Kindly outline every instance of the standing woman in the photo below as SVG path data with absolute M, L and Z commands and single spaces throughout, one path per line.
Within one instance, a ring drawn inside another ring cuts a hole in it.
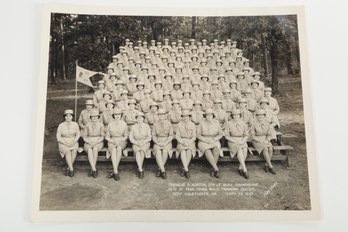
M 260 155 L 262 154 L 266 162 L 264 169 L 267 173 L 269 172 L 275 175 L 277 173 L 273 170 L 273 166 L 271 162 L 271 159 L 273 155 L 273 147 L 271 142 L 272 136 L 274 133 L 274 129 L 272 125 L 267 121 L 266 116 L 266 112 L 264 109 L 260 109 L 256 111 L 256 119 L 254 123 L 252 124 L 250 133 L 251 135 L 252 140 L 251 141 L 253 146 Z
M 158 167 L 159 167 L 159 171 L 156 175 L 157 177 L 161 176 L 163 179 L 167 179 L 167 175 L 165 171 L 165 165 L 169 156 L 171 159 L 172 155 L 172 141 L 174 136 L 173 131 L 172 125 L 171 124 L 167 118 L 167 114 L 165 110 L 163 109 L 159 109 L 158 111 L 158 115 L 159 119 L 158 121 L 154 123 L 152 130 L 152 136 L 154 143 L 153 149 Z
M 64 115 L 65 121 L 59 124 L 57 131 L 57 135 L 56 135 L 58 143 L 58 148 L 60 153 L 63 159 L 65 157 L 66 162 L 68 166 L 66 170 L 65 175 L 69 175 L 71 177 L 75 176 L 74 175 L 74 170 L 73 165 L 75 161 L 77 154 L 78 145 L 78 141 L 80 137 L 80 132 L 79 127 L 77 123 L 72 121 L 74 116 L 74 114 L 72 110 L 68 109 L 64 111 Z
M 151 138 L 152 140 L 150 127 L 148 124 L 144 123 L 145 115 L 141 112 L 139 112 L 136 117 L 137 121 L 137 123 L 133 126 L 132 127 L 129 136 L 130 141 L 133 145 L 133 149 L 138 167 L 138 172 L 137 176 L 141 179 L 143 179 L 144 175 L 143 166 L 144 158 L 150 158 L 151 156 L 150 145 Z
M 107 177 L 111 178 L 114 178 L 114 180 L 119 181 L 120 179 L 118 172 L 118 168 L 122 155 L 122 151 L 126 148 L 128 136 L 128 127 L 126 123 L 122 120 L 121 119 L 122 115 L 122 111 L 119 109 L 114 109 L 112 117 L 113 116 L 114 120 L 109 123 L 106 129 L 106 134 L 105 138 L 108 142 L 108 150 L 109 154 L 106 155 L 108 159 L 111 155 L 111 159 L 113 167 L 113 172 Z
M 188 110 L 184 110 L 182 113 L 182 121 L 178 124 L 175 137 L 178 142 L 176 157 L 180 156 L 184 169 L 184 171 L 183 176 L 185 176 L 188 180 L 190 177 L 190 175 L 188 167 L 192 158 L 195 156 L 196 150 L 195 144 L 196 136 L 196 126 L 191 120 L 191 112 Z
M 214 119 L 214 113 L 213 109 L 207 109 L 204 115 L 205 119 L 200 123 L 197 129 L 198 147 L 199 151 L 201 152 L 200 157 L 204 154 L 206 158 L 213 168 L 210 174 L 212 177 L 221 178 L 217 164 L 220 155 L 222 158 L 223 154 L 221 148 L 220 140 L 222 137 L 222 129 L 220 123 Z
M 99 121 L 100 116 L 98 110 L 93 110 L 93 111 L 90 116 L 91 120 L 86 126 L 84 132 L 83 138 L 85 142 L 84 147 L 84 148 L 88 155 L 88 159 L 91 167 L 91 170 L 88 176 L 92 176 L 96 178 L 98 174 L 96 167 L 97 160 L 98 156 L 98 152 L 103 148 L 104 134 L 105 134 L 104 125 Z
M 231 158 L 234 158 L 237 153 L 238 162 L 240 163 L 239 168 L 239 174 L 247 179 L 250 178 L 246 168 L 245 162 L 247 155 L 248 150 L 247 147 L 248 131 L 248 127 L 245 122 L 241 118 L 241 111 L 238 109 L 232 111 L 231 116 L 232 116 L 232 120 L 226 122 L 224 129 L 224 136 L 228 142 L 228 146 L 230 153 Z

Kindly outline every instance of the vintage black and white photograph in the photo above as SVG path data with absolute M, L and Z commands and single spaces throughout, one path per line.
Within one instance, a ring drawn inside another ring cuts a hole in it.
M 307 94 L 304 41 L 299 28 L 303 28 L 301 8 L 292 8 L 288 11 L 263 8 L 252 12 L 227 10 L 203 12 L 196 10 L 180 12 L 158 10 L 153 14 L 149 11 L 109 11 L 93 13 L 92 9 L 85 12 L 73 10 L 55 10 L 51 8 L 48 12 L 48 27 L 43 32 L 45 53 L 42 58 L 45 72 L 42 78 L 42 124 L 38 132 L 37 166 L 40 170 L 35 180 L 38 187 L 34 191 L 34 211 L 38 213 L 68 212 L 105 212 L 130 213 L 127 219 L 132 220 L 131 213 L 139 211 L 156 212 L 179 211 L 186 215 L 192 215 L 198 210 L 206 214 L 205 219 L 209 221 L 209 211 L 228 212 L 254 211 L 259 214 L 282 213 L 307 213 L 317 212 L 316 188 L 310 189 L 315 182 L 311 177 L 309 165 L 315 165 L 309 136 L 311 132 L 310 120 L 311 114 L 305 115 L 305 106 L 311 102 L 303 96 Z M 165 220 L 184 219 L 188 218 L 167 216 Z

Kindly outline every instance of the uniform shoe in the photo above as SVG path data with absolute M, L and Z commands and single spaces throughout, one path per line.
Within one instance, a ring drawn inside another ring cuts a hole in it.
M 265 165 L 264 170 L 267 174 L 269 171 L 269 167 L 267 166 L 266 167 Z
M 113 175 L 114 179 L 114 180 L 119 181 L 120 179 L 120 177 L 118 173 L 114 173 L 114 177 Z
M 221 175 L 218 169 L 217 171 L 216 169 L 215 174 L 214 176 L 219 179 L 221 179 Z
M 269 172 L 273 174 L 274 175 L 276 175 L 276 172 L 272 169 L 274 168 L 269 168 Z
M 161 175 L 161 170 L 159 168 L 156 173 L 156 177 L 160 177 Z
M 92 177 L 93 173 L 93 171 L 91 169 L 89 173 L 88 172 L 88 177 Z
M 138 175 L 139 179 L 143 179 L 144 177 L 144 171 L 139 171 Z
M 251 178 L 250 177 L 247 171 L 243 171 L 243 176 L 247 179 Z
M 190 179 L 190 174 L 189 170 L 187 171 L 185 171 L 185 175 L 186 179 Z
M 113 171 L 106 177 L 111 178 L 115 177 L 114 176 L 114 172 Z
M 69 171 L 69 177 L 73 177 L 74 175 L 74 171 Z
M 167 175 L 165 171 L 163 171 L 162 173 L 161 171 L 161 175 L 163 179 L 167 179 Z

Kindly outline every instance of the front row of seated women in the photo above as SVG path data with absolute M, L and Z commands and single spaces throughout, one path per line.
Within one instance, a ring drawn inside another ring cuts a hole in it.
M 93 110 L 90 116 L 90 120 L 81 132 L 84 143 L 84 149 L 87 154 L 91 169 L 88 175 L 96 178 L 98 174 L 96 166 L 99 151 L 103 148 L 105 138 L 108 144 L 106 157 L 112 160 L 113 170 L 109 176 L 117 181 L 120 180 L 118 168 L 122 155 L 127 155 L 127 152 L 123 152 L 126 147 L 128 139 L 132 145 L 138 168 L 137 175 L 141 180 L 144 176 L 143 164 L 145 158 L 151 158 L 151 151 L 155 157 L 158 167 L 157 176 L 166 179 L 167 175 L 165 167 L 168 157 L 173 158 L 172 140 L 175 138 L 177 142 L 175 157 L 180 159 L 184 168 L 181 175 L 190 178 L 189 165 L 191 160 L 197 153 L 199 157 L 205 156 L 212 168 L 210 175 L 217 178 L 222 178 L 217 164 L 219 159 L 223 154 L 220 141 L 223 136 L 226 140 L 231 158 L 237 157 L 239 164 L 239 174 L 248 180 L 249 176 L 245 163 L 248 153 L 251 153 L 247 141 L 251 143 L 257 152 L 265 158 L 265 171 L 276 175 L 271 162 L 273 150 L 271 141 L 274 137 L 274 128 L 266 119 L 266 112 L 263 108 L 256 111 L 256 119 L 249 129 L 242 119 L 240 109 L 233 110 L 231 114 L 232 120 L 227 121 L 222 128 L 221 124 L 214 117 L 214 109 L 207 109 L 204 113 L 204 118 L 197 127 L 191 120 L 191 111 L 183 110 L 181 114 L 183 120 L 178 123 L 174 134 L 172 125 L 167 118 L 167 113 L 163 108 L 158 111 L 159 120 L 151 126 L 144 122 L 145 116 L 141 111 L 136 114 L 136 122 L 129 131 L 126 123 L 121 119 L 123 112 L 119 109 L 115 109 L 112 114 L 113 118 L 106 129 L 99 119 L 100 115 L 98 110 Z M 70 177 L 74 176 L 74 169 L 73 165 L 76 158 L 78 147 L 78 141 L 80 137 L 80 129 L 77 123 L 73 121 L 74 114 L 72 110 L 65 110 L 64 115 L 65 121 L 58 126 L 57 137 L 59 152 L 66 161 L 68 167 L 65 174 Z M 153 140 L 153 149 L 149 148 Z M 196 147 L 196 138 L 198 142 Z

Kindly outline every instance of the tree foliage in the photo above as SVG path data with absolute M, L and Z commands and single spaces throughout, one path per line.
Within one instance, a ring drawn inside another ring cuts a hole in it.
M 186 40 L 193 36 L 198 40 L 206 39 L 210 42 L 214 39 L 224 40 L 228 38 L 238 41 L 238 47 L 243 49 L 244 56 L 250 59 L 252 66 L 266 74 L 272 73 L 272 81 L 277 78 L 280 72 L 290 74 L 299 73 L 299 56 L 297 22 L 296 15 L 262 16 L 203 17 L 135 16 L 82 15 L 61 14 L 52 14 L 51 18 L 50 67 L 51 84 L 55 82 L 56 78 L 63 78 L 63 66 L 67 78 L 73 78 L 75 63 L 77 59 L 80 65 L 89 69 L 99 71 L 104 71 L 112 55 L 118 53 L 119 46 L 123 44 L 125 39 L 129 37 L 132 41 L 153 39 L 162 41 L 165 37 L 175 41 L 179 39 Z M 64 45 L 64 53 L 62 48 Z

